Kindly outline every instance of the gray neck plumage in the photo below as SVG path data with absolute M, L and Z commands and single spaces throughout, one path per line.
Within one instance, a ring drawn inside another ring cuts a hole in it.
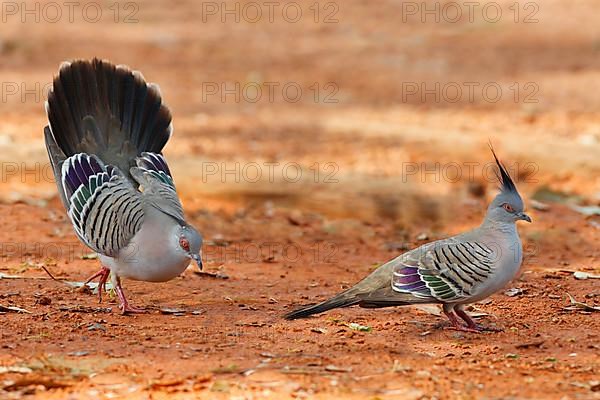
M 518 234 L 516 227 L 516 222 L 511 222 L 497 221 L 487 218 L 485 218 L 480 228 L 483 230 L 489 230 L 496 231 L 508 234 Z

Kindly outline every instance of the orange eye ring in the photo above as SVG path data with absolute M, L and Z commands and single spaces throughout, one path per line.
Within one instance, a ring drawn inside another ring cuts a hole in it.
M 506 203 L 505 203 L 501 205 L 503 206 L 502 207 L 508 212 L 513 213 L 514 211 L 514 210 L 510 204 Z
M 182 237 L 179 241 L 180 247 L 184 250 L 188 252 L 190 251 L 190 247 L 189 242 L 188 240 Z

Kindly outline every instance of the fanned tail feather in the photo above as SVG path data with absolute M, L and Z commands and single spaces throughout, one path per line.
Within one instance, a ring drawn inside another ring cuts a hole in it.
M 172 131 L 170 110 L 162 103 L 160 92 L 157 86 L 146 82 L 141 74 L 124 66 L 117 66 L 105 61 L 94 59 L 90 61 L 79 60 L 62 64 L 58 75 L 54 80 L 46 105 L 49 123 L 45 130 L 46 145 L 56 176 L 60 178 L 61 164 L 65 159 L 78 153 L 94 154 L 106 165 L 113 165 L 120 169 L 125 175 L 129 175 L 129 168 L 135 165 L 135 158 L 146 152 L 160 153 L 170 136 Z

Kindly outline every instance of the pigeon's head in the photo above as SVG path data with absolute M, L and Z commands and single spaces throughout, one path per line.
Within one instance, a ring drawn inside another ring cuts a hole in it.
M 501 185 L 499 194 L 494 199 L 488 208 L 487 219 L 497 222 L 510 223 L 514 223 L 520 219 L 531 223 L 531 219 L 524 211 L 524 203 L 513 181 L 505 168 L 498 159 L 491 145 L 489 145 L 499 170 L 496 174 Z
M 190 225 L 186 224 L 179 226 L 178 238 L 179 250 L 187 254 L 185 255 L 196 262 L 201 271 L 203 267 L 201 249 L 202 251 L 202 237 L 196 229 Z

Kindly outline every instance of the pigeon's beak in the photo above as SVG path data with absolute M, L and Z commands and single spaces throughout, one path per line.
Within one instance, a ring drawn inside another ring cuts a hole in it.
M 202 271 L 203 267 L 203 264 L 201 256 L 198 254 L 192 254 L 191 257 L 197 264 L 200 271 Z
M 531 218 L 526 214 L 523 212 L 521 212 L 517 214 L 517 216 L 518 220 L 522 220 L 526 221 L 530 223 L 532 222 Z

